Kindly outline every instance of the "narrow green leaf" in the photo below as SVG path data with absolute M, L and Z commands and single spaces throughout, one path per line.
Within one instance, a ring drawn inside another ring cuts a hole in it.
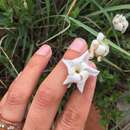
M 118 66 L 109 60 L 105 58 L 103 58 L 103 61 L 115 68 L 120 71 L 123 72 L 123 70 Z
M 99 33 L 95 31 L 95 30 L 88 26 L 77 20 L 71 17 L 69 17 L 70 20 L 77 25 L 83 28 L 95 36 L 99 35 L 97 34 Z
M 109 7 L 104 8 L 105 11 L 108 12 L 120 10 L 130 10 L 130 4 L 124 4 L 126 5 L 121 5 Z M 103 14 L 103 10 L 99 10 L 101 11 L 97 11 L 89 14 L 86 16 L 90 17 L 101 14 L 102 12 Z
M 114 48 L 122 53 L 123 53 L 128 56 L 130 57 L 130 53 L 126 51 L 120 47 L 115 44 L 111 41 L 107 39 L 104 40 L 104 41 Z

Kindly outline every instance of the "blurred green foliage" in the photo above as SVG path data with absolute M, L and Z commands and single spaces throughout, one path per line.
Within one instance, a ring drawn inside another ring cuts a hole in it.
M 87 40 L 89 46 L 94 37 L 94 36 L 70 21 L 70 28 L 66 30 L 65 29 L 69 24 L 64 17 L 59 16 L 62 15 L 66 15 L 69 9 L 71 4 L 71 0 L 8 0 L 0 0 L 0 37 L 6 36 L 0 44 L 1 51 L 0 52 L 0 79 L 6 86 L 0 85 L 0 92 L 2 96 L 6 90 L 8 89 L 4 87 L 9 85 L 17 75 L 16 71 L 20 72 L 28 61 L 34 52 L 39 46 L 40 43 L 45 41 L 51 38 L 51 41 L 47 42 L 49 43 L 53 50 L 53 57 L 47 69 L 44 74 L 41 78 L 40 81 L 51 71 L 58 61 L 62 56 L 68 45 L 69 45 L 73 38 L 78 37 L 82 37 Z M 120 71 L 115 67 L 111 64 L 108 64 L 104 62 L 98 63 L 94 62 L 98 65 L 97 66 L 101 72 L 98 78 L 97 87 L 95 96 L 94 101 L 97 106 L 101 111 L 102 118 L 101 123 L 106 126 L 115 127 L 117 122 L 122 118 L 122 112 L 119 111 L 116 106 L 118 99 L 125 91 L 129 91 L 130 87 L 130 58 L 119 52 L 115 49 L 111 49 L 109 56 L 106 58 L 114 64 L 126 71 Z M 114 15 L 118 13 L 122 13 L 126 15 L 128 20 L 130 15 L 129 11 L 130 7 L 128 0 L 116 0 L 112 1 L 106 0 L 79 0 L 76 4 L 74 8 L 71 12 L 71 17 L 78 20 L 82 23 L 94 29 L 95 31 L 102 32 L 117 45 L 119 46 L 128 52 L 130 52 L 130 28 L 124 35 L 114 30 L 111 21 Z M 130 97 L 128 96 L 126 100 L 130 103 Z M 60 35 L 56 36 L 60 31 Z M 2 49 L 3 49 L 6 55 L 3 53 Z

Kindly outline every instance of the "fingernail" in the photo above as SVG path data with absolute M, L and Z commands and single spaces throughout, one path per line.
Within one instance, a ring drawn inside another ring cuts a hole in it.
M 85 40 L 81 38 L 76 38 L 72 43 L 69 48 L 69 49 L 79 52 L 83 51 L 86 47 L 86 45 L 87 45 Z
M 51 50 L 50 46 L 46 45 L 43 45 L 43 47 L 42 45 L 36 53 L 38 55 L 46 56 L 47 55 L 51 54 Z

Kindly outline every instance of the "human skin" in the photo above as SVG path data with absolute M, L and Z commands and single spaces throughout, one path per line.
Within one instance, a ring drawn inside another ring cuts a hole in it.
M 106 129 L 102 126 L 101 125 L 100 120 L 101 116 L 100 118 L 100 113 L 99 108 L 98 110 L 94 104 L 92 104 L 90 110 L 87 120 L 85 125 L 85 129 L 83 130 L 104 130 Z
M 32 57 L 21 73 L 17 77 L 12 83 L 9 88 L 9 89 L 3 98 L 0 103 L 0 113 L 3 118 L 9 121 L 14 122 L 21 122 L 24 117 L 26 108 L 33 91 L 35 88 L 39 78 L 43 72 L 51 57 L 52 53 L 50 46 L 46 45 L 43 45 Z M 32 102 L 29 110 L 27 114 L 26 120 L 23 127 L 23 130 L 49 130 L 51 127 L 55 117 L 57 111 L 61 101 L 64 95 L 67 90 L 67 86 L 63 85 L 64 80 L 65 80 L 67 75 L 67 71 L 66 67 L 61 60 L 59 62 L 49 75 L 45 79 L 40 85 Z M 96 82 L 96 77 L 90 76 L 86 82 L 85 89 L 82 95 L 77 89 L 73 91 L 67 103 L 66 104 L 63 112 L 57 120 L 54 130 L 83 130 L 85 126 L 85 123 L 87 119 L 91 105 L 94 93 Z M 86 41 L 80 38 L 76 38 L 69 47 L 65 53 L 63 57 L 67 59 L 72 59 L 78 57 L 84 53 L 87 49 L 87 45 Z M 91 66 L 95 68 L 95 65 L 91 62 Z

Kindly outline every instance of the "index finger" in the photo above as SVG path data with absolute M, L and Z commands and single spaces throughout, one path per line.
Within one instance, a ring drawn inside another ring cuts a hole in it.
M 21 73 L 14 81 L 10 86 L 8 92 L 7 97 L 5 97 L 2 101 L 2 105 L 3 103 L 5 104 L 1 106 L 3 107 L 2 108 L 1 110 L 0 108 L 1 116 L 7 120 L 15 122 L 19 122 L 23 119 L 26 107 L 28 103 L 30 97 L 32 93 L 34 88 L 35 88 L 39 78 L 49 61 L 52 54 L 52 52 L 50 46 L 46 45 L 44 45 L 37 50 L 37 51 L 32 57 Z

